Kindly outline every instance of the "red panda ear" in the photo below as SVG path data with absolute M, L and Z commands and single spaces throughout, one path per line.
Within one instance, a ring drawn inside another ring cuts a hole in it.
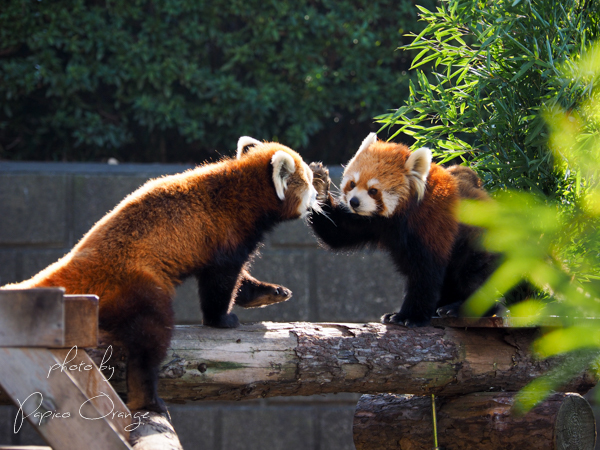
M 248 149 L 249 148 L 258 144 L 261 144 L 261 142 L 255 139 L 248 136 L 243 136 L 241 137 L 240 137 L 237 144 L 236 159 L 240 159 L 240 158 Z
M 285 191 L 287 188 L 287 180 L 291 174 L 295 173 L 295 163 L 292 157 L 287 153 L 283 151 L 278 151 L 272 156 L 271 163 L 273 167 L 273 181 L 277 195 L 281 201 L 285 199 Z
M 352 158 L 347 164 L 346 167 L 349 167 L 357 157 L 360 153 L 368 148 L 374 143 L 377 141 L 377 134 L 372 132 L 364 139 L 360 146 L 358 150 Z
M 432 158 L 430 148 L 422 147 L 411 154 L 407 160 L 405 166 L 408 169 L 410 181 L 416 192 L 419 201 L 424 197 L 426 182 L 430 167 Z

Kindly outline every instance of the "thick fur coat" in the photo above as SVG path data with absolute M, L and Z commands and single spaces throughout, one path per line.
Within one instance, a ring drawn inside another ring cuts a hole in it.
M 67 255 L 30 279 L 4 288 L 64 287 L 67 294 L 95 294 L 99 296 L 99 323 L 101 328 L 110 332 L 125 346 L 129 354 L 127 373 L 129 409 L 165 410 L 164 404 L 157 394 L 158 365 L 166 355 L 173 325 L 172 299 L 177 285 L 189 275 L 197 278 L 204 325 L 218 327 L 236 327 L 240 323 L 231 310 L 234 303 L 247 307 L 263 306 L 289 299 L 291 292 L 285 288 L 256 280 L 245 270 L 245 265 L 264 235 L 279 222 L 297 218 L 307 213 L 315 201 L 316 192 L 312 184 L 312 172 L 296 152 L 277 143 L 264 143 L 245 137 L 240 139 L 237 157 L 226 159 L 175 175 L 151 180 L 127 197 L 95 225 Z M 243 153 L 244 148 L 252 145 L 252 152 Z
M 497 265 L 498 256 L 485 251 L 479 245 L 481 230 L 460 223 L 457 218 L 457 207 L 462 198 L 483 200 L 488 198 L 477 175 L 466 167 L 446 169 L 431 162 L 431 152 L 425 147 L 412 152 L 404 145 L 379 141 L 373 132 L 365 140 L 358 151 L 345 168 L 339 198 L 333 197 L 329 191 L 330 182 L 327 170 L 319 164 L 310 165 L 315 173 L 315 183 L 323 213 L 312 215 L 312 226 L 318 238 L 332 249 L 357 248 L 370 245 L 383 249 L 390 254 L 398 271 L 406 277 L 406 287 L 401 309 L 397 312 L 385 314 L 382 318 L 383 323 L 395 323 L 411 326 L 426 326 L 436 313 L 455 315 L 462 304 L 489 276 Z

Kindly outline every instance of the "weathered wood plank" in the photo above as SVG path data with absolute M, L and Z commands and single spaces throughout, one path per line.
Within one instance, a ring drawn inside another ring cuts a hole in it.
M 15 422 L 15 427 L 26 418 L 52 447 L 63 450 L 130 449 L 125 439 L 99 412 L 71 377 L 69 371 L 63 372 L 58 371 L 50 372 L 51 368 L 60 363 L 49 349 L 0 348 L 0 385 L 17 403 L 19 413 Z
M 64 346 L 65 320 L 65 311 L 63 295 L 65 290 L 57 288 L 40 288 L 38 289 L 16 290 L 0 290 L 0 347 L 59 347 Z
M 517 390 L 563 361 L 557 358 L 542 361 L 531 352 L 531 345 L 541 332 L 536 329 L 469 329 L 425 327 L 413 329 L 376 323 L 360 324 L 325 323 L 264 323 L 242 325 L 239 329 L 227 330 L 198 326 L 179 326 L 175 329 L 167 358 L 163 362 L 160 374 L 159 393 L 166 401 L 179 402 L 207 399 L 234 400 L 276 396 L 305 395 L 339 392 L 377 393 L 384 392 L 415 394 L 459 395 L 490 390 Z M 108 363 L 114 373 L 112 381 L 118 392 L 125 391 L 124 376 L 125 355 L 117 349 Z M 592 388 L 597 381 L 591 372 L 585 372 L 564 384 L 561 390 L 583 393 Z M 101 347 L 91 353 L 97 362 L 105 353 Z
M 71 349 L 58 349 L 50 350 L 62 366 L 61 368 L 54 366 L 57 373 L 64 368 L 82 391 L 86 397 L 90 399 L 100 416 L 106 417 L 107 421 L 128 440 L 129 431 L 132 420 L 131 414 L 128 408 L 115 391 L 112 386 L 101 373 L 96 365 L 84 350 L 75 347 Z
M 99 301 L 97 296 L 93 295 L 64 295 L 65 307 L 65 337 L 64 348 L 70 348 L 77 345 L 79 348 L 90 347 L 96 347 L 98 343 L 98 321 Z

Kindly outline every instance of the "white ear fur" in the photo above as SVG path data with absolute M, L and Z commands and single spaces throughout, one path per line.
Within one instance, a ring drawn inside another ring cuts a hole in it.
M 422 200 L 425 193 L 426 181 L 430 168 L 432 157 L 430 149 L 425 147 L 423 147 L 414 151 L 407 160 L 405 167 L 408 169 L 411 182 L 413 185 L 417 194 L 418 201 Z
M 364 139 L 356 154 L 358 154 L 369 147 L 370 147 L 370 145 L 377 141 L 377 134 L 373 132 L 372 132 Z
M 287 180 L 291 174 L 295 172 L 295 163 L 293 158 L 287 153 L 283 151 L 278 151 L 272 156 L 271 163 L 273 167 L 273 181 L 276 192 L 280 200 L 284 200 L 285 196 L 285 191 L 287 188 Z
M 245 147 L 253 145 L 261 144 L 261 142 L 251 137 L 247 136 L 244 136 L 240 137 L 237 144 L 236 159 L 238 159 L 243 155 Z
M 355 155 L 354 155 L 345 167 L 349 167 L 351 164 L 362 151 L 370 147 L 373 143 L 377 141 L 377 134 L 373 132 L 372 132 L 364 139 Z

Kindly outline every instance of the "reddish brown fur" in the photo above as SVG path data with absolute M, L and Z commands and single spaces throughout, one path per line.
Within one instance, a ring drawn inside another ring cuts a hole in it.
M 405 145 L 378 141 L 375 134 L 370 134 L 363 142 L 358 151 L 345 170 L 341 186 L 342 194 L 339 201 L 328 192 L 330 182 L 327 170 L 318 164 L 312 164 L 319 200 L 325 215 L 313 215 L 312 226 L 319 237 L 332 249 L 357 248 L 367 245 L 375 246 L 388 251 L 398 270 L 405 278 L 405 294 L 400 311 L 383 315 L 383 323 L 395 323 L 411 326 L 426 326 L 439 307 L 443 314 L 455 314 L 466 299 L 489 277 L 497 263 L 497 255 L 486 252 L 479 245 L 480 230 L 458 223 L 457 208 L 461 198 L 487 198 L 475 173 L 467 168 L 455 168 L 448 170 L 431 162 L 431 152 L 424 148 L 411 152 Z
M 189 274 L 193 269 L 207 263 L 218 251 L 234 249 L 253 232 L 253 223 L 266 211 L 277 213 L 282 220 L 297 218 L 298 198 L 292 192 L 299 187 L 300 182 L 295 180 L 289 184 L 290 194 L 282 209 L 272 185 L 269 161 L 274 153 L 284 147 L 275 145 L 270 151 L 254 152 L 241 160 L 227 159 L 179 174 L 150 181 L 122 201 L 116 208 L 101 219 L 67 255 L 29 280 L 9 287 L 18 288 L 64 286 L 67 294 L 95 294 L 101 297 L 101 309 L 105 309 L 119 298 L 121 290 L 132 283 L 132 276 L 141 274 L 155 286 L 172 296 L 181 274 Z M 214 192 L 214 186 L 221 186 L 223 178 L 230 178 L 231 182 L 224 185 L 232 192 L 222 191 Z M 302 160 L 294 154 L 297 165 Z M 191 202 L 194 198 L 202 201 Z
M 185 276 L 195 274 L 202 285 L 200 271 L 207 266 L 219 276 L 221 266 L 224 276 L 236 276 L 264 233 L 279 221 L 296 218 L 303 194 L 311 187 L 312 174 L 297 153 L 279 144 L 263 143 L 254 151 L 239 159 L 226 159 L 175 175 L 152 180 L 130 195 L 96 224 L 67 255 L 27 281 L 3 287 L 10 289 L 63 286 L 68 294 L 97 294 L 100 299 L 100 327 L 117 333 L 117 338 L 129 340 L 130 361 L 143 361 L 128 367 L 129 404 L 134 408 L 149 407 L 163 409 L 152 402 L 160 401 L 148 386 L 157 382 L 146 373 L 148 367 L 154 368 L 166 354 L 173 322 L 171 302 L 176 287 Z M 295 161 L 295 172 L 288 177 L 284 200 L 280 200 L 274 188 L 272 158 L 279 150 L 287 153 Z M 242 270 L 241 276 L 251 279 L 253 290 L 260 283 Z M 207 312 L 204 304 L 214 300 L 201 298 L 205 321 Z M 235 326 L 236 319 L 216 326 Z M 256 298 L 245 298 L 246 302 L 256 304 Z M 234 296 L 240 281 L 232 287 Z M 234 300 L 227 299 L 230 309 Z

